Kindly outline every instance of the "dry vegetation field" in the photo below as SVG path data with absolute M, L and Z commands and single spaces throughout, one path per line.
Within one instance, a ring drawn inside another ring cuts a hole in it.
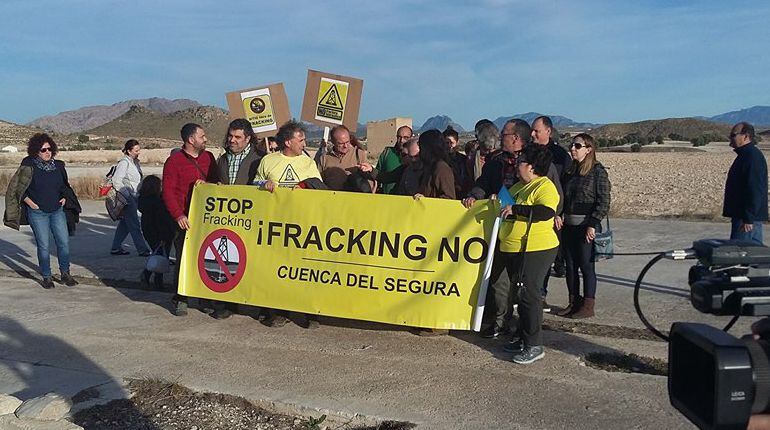
M 715 147 L 706 152 L 624 153 L 600 152 L 597 157 L 607 167 L 612 185 L 612 197 L 611 214 L 617 217 L 631 218 L 666 217 L 686 219 L 721 220 L 721 208 L 726 175 L 735 155 L 728 149 Z M 121 155 L 119 151 L 95 151 L 61 151 L 57 157 L 71 166 L 92 168 L 94 174 L 78 175 L 72 178 L 73 187 L 81 198 L 95 198 L 104 173 L 110 165 L 115 163 Z M 0 154 L 0 193 L 4 193 L 11 175 L 25 154 Z M 169 148 L 143 150 L 140 158 L 144 166 L 161 166 L 169 153 Z M 215 155 L 219 155 L 215 146 Z

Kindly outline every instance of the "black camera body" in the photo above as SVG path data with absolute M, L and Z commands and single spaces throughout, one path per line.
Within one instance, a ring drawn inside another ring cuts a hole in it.
M 700 428 L 717 429 L 745 429 L 750 415 L 770 411 L 770 344 L 764 340 L 755 340 L 750 336 L 739 339 L 719 329 L 703 324 L 677 322 L 672 325 L 669 337 L 669 369 L 668 388 L 670 400 L 673 406 Z M 689 278 L 692 305 L 699 311 L 716 315 L 770 316 L 770 248 L 748 241 L 706 239 L 694 242 L 693 247 L 698 263 L 690 269 Z

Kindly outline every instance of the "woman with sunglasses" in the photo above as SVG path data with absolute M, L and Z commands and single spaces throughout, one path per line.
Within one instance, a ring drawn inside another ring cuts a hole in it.
M 567 307 L 556 314 L 578 319 L 594 317 L 595 298 L 597 282 L 594 262 L 592 260 L 593 243 L 597 231 L 601 231 L 601 222 L 609 212 L 611 186 L 606 169 L 596 160 L 594 141 L 592 137 L 584 132 L 573 137 L 570 147 L 570 151 L 573 161 L 563 176 L 562 183 L 565 201 L 563 214 L 562 247 L 564 253 L 566 269 L 566 280 L 569 293 L 569 303 Z M 583 278 L 583 296 L 580 295 L 580 272 Z
M 58 262 L 61 273 L 61 283 L 71 286 L 78 284 L 70 274 L 69 240 L 66 215 L 63 208 L 66 202 L 65 196 L 71 189 L 69 185 L 64 163 L 53 159 L 57 151 L 57 145 L 50 136 L 44 133 L 39 133 L 32 136 L 28 142 L 27 148 L 28 156 L 23 159 L 20 166 L 10 180 L 6 194 L 6 210 L 4 218 L 5 225 L 18 230 L 21 224 L 30 224 L 34 234 L 43 288 L 49 289 L 54 287 L 50 265 L 49 239 L 52 232 L 56 246 Z

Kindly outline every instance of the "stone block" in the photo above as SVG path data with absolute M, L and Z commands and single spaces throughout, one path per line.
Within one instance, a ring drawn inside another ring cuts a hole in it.
M 16 411 L 15 415 L 20 418 L 31 418 L 41 420 L 60 420 L 68 414 L 72 405 L 68 399 L 58 394 L 53 393 L 49 393 L 45 395 L 25 401 Z

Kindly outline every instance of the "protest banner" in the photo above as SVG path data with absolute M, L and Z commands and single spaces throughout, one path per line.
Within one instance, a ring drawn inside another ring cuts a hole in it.
M 243 118 L 248 119 L 259 139 L 275 135 L 280 126 L 291 118 L 287 97 L 282 82 L 269 85 L 234 91 L 226 94 L 230 119 Z
M 231 186 L 201 184 L 194 187 L 189 217 L 191 228 L 187 233 L 181 264 L 179 294 L 187 296 L 330 316 L 437 329 L 469 329 L 477 306 L 478 292 L 488 251 L 488 241 L 499 207 L 496 203 L 481 201 L 468 210 L 458 201 L 426 198 L 415 201 L 412 197 L 280 188 L 271 193 L 252 186 Z
M 357 128 L 357 124 L 360 107 L 363 85 L 363 80 L 351 77 L 326 73 L 312 70 L 308 70 L 307 80 L 301 114 L 301 119 L 323 127 L 332 127 L 336 125 L 344 125 L 354 133 Z

